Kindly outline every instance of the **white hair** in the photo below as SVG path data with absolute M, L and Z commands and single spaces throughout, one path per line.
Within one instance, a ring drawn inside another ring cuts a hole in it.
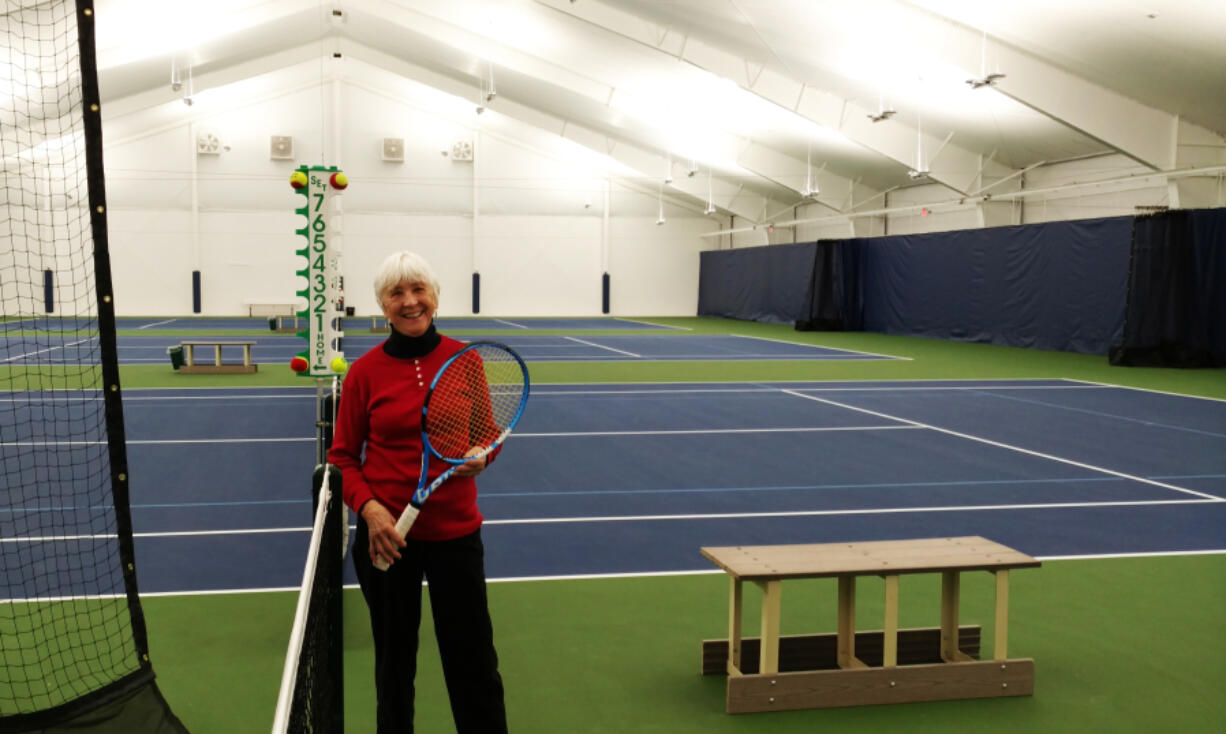
M 374 279 L 374 290 L 378 304 L 382 307 L 383 298 L 387 291 L 402 281 L 419 282 L 427 285 L 433 290 L 436 300 L 440 292 L 440 285 L 434 272 L 426 261 L 416 253 L 405 251 L 392 254 L 384 260 L 377 270 Z

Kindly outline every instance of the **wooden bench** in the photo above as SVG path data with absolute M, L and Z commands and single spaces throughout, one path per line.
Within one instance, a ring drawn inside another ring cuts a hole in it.
M 245 301 L 244 304 L 248 309 L 248 314 L 250 317 L 261 316 L 269 317 L 278 316 L 294 316 L 299 309 L 294 303 L 287 303 L 283 301 Z
M 251 349 L 256 342 L 249 341 L 192 340 L 180 342 L 184 352 L 184 365 L 177 371 L 186 374 L 218 374 L 255 373 L 259 366 L 252 362 Z M 222 358 L 222 347 L 242 347 L 242 363 L 223 363 Z M 213 364 L 198 364 L 195 357 L 195 351 L 196 347 L 213 347 Z
M 824 544 L 701 548 L 702 554 L 730 575 L 729 638 L 703 641 L 703 674 L 727 674 L 727 713 L 737 713 L 1033 694 L 1034 660 L 1007 658 L 1009 570 L 1041 565 L 1035 558 L 984 538 L 975 536 L 916 540 Z M 780 636 L 781 588 L 783 580 L 837 577 L 837 634 Z M 993 660 L 979 661 L 979 627 L 959 625 L 959 584 L 961 571 L 987 570 L 995 575 L 995 608 Z M 917 573 L 941 573 L 940 627 L 902 630 L 898 629 L 899 575 Z M 884 577 L 884 618 L 882 631 L 857 633 L 855 629 L 855 584 L 858 576 Z M 743 581 L 751 581 L 763 590 L 760 638 L 742 638 Z
M 275 317 L 275 326 L 272 330 L 276 333 L 286 334 L 287 333 L 296 334 L 307 328 L 306 319 L 300 317 L 296 315 L 278 315 L 274 317 L 270 317 L 270 321 Z

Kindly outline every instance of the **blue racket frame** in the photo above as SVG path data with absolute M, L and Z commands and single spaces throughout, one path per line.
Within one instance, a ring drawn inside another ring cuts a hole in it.
M 490 346 L 503 350 L 512 356 L 518 364 L 524 376 L 524 389 L 516 412 L 496 441 L 489 446 L 481 456 L 487 455 L 503 443 L 516 426 L 523 414 L 529 397 L 531 388 L 529 372 L 526 364 L 519 354 L 507 345 L 497 342 L 485 340 L 470 343 L 445 361 L 431 381 L 422 410 L 422 426 L 428 425 L 427 420 L 429 407 L 434 390 L 440 379 L 452 363 L 465 354 L 482 346 Z M 430 442 L 427 430 L 422 432 L 423 441 L 422 464 L 418 477 L 426 477 L 426 466 L 431 454 L 452 466 L 429 484 L 418 488 L 413 496 L 412 503 L 420 508 L 435 489 L 449 479 L 456 469 L 474 457 L 454 459 L 443 456 Z

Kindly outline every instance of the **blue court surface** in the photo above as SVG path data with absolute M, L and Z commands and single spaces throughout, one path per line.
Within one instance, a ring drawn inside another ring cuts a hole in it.
M 1063 380 L 863 382 L 535 386 L 525 418 L 499 458 L 479 479 L 489 575 L 492 579 L 710 571 L 698 550 L 703 545 L 802 543 L 980 534 L 1039 557 L 1226 550 L 1226 402 Z M 315 390 L 311 388 L 127 390 L 124 398 L 139 579 L 143 593 L 298 587 L 309 533 Z M 55 522 L 61 536 L 72 536 L 72 521 L 105 508 L 58 508 L 10 507 L 29 528 Z M 54 538 L 23 537 L 2 542 L 62 542 Z M 5 453 L 27 450 L 10 442 Z M 108 542 L 98 536 L 72 542 Z
M 439 317 L 436 322 L 440 330 L 519 331 L 544 330 L 618 330 L 685 331 L 681 328 L 656 324 L 627 318 L 607 317 L 579 317 L 571 318 L 549 317 Z M 269 330 L 269 317 L 117 317 L 116 330 L 129 331 L 176 331 Z M 5 322 L 6 329 L 56 332 L 97 328 L 96 320 L 65 317 L 31 317 Z M 373 327 L 386 327 L 386 320 L 381 316 L 367 317 L 348 317 L 343 320 L 343 328 L 352 331 L 369 330 Z M 293 318 L 285 320 L 285 326 L 294 326 Z
M 464 341 L 487 339 L 504 343 L 512 347 L 527 361 L 592 361 L 827 360 L 873 360 L 893 357 L 748 336 L 675 334 L 535 335 L 530 332 L 503 332 L 486 334 L 463 334 L 456 337 Z M 97 339 L 89 337 L 49 340 L 28 336 L 0 341 L 0 364 L 53 364 L 80 365 L 98 359 Z M 170 365 L 167 349 L 180 344 L 184 340 L 176 336 L 123 336 L 116 337 L 119 362 L 126 365 L 151 364 Z M 306 340 L 294 334 L 268 334 L 250 337 L 220 337 L 219 341 L 252 341 L 252 361 L 275 368 L 287 365 L 296 353 L 306 348 Z M 351 332 L 342 338 L 342 348 L 351 361 L 386 340 L 386 334 Z M 241 351 L 233 345 L 222 352 L 227 362 L 241 362 Z M 195 354 L 199 362 L 210 362 L 213 356 L 211 347 L 200 347 Z

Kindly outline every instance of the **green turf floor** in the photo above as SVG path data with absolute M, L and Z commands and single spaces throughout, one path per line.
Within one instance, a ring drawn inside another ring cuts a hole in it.
M 1226 555 L 1046 562 L 1042 567 L 1012 573 L 1009 656 L 1036 660 L 1036 693 L 1027 697 L 741 715 L 724 714 L 724 678 L 699 675 L 701 639 L 726 637 L 727 582 L 722 575 L 493 583 L 489 591 L 512 731 L 539 734 L 901 732 L 1054 734 L 1100 732 L 1218 732 L 1226 716 L 1226 564 Z M 177 714 L 195 734 L 267 731 L 271 721 L 295 598 L 289 593 L 147 598 L 144 602 L 160 686 Z M 372 654 L 363 602 L 355 590 L 346 593 L 346 700 L 348 732 L 373 732 Z M 828 632 L 836 627 L 835 585 L 833 580 L 785 583 L 783 633 Z M 418 732 L 453 732 L 430 623 L 425 622 L 418 679 Z M 931 626 L 939 623 L 939 584 L 934 576 L 903 577 L 900 608 L 902 626 Z M 990 654 L 993 588 L 989 573 L 963 575 L 961 622 L 985 627 L 985 656 Z M 881 583 L 864 582 L 858 586 L 857 627 L 881 628 Z M 745 628 L 751 632 L 757 620 L 748 613 Z M 747 611 L 756 598 L 747 590 Z
M 532 378 L 537 383 L 588 382 L 795 380 L 863 380 L 1009 378 L 1071 378 L 1226 399 L 1226 368 L 1186 370 L 1110 366 L 1105 356 L 1046 351 L 859 332 L 798 332 L 787 326 L 706 318 L 658 318 L 640 320 L 687 329 L 679 334 L 740 334 L 894 356 L 902 360 L 729 361 L 667 362 L 535 362 L 530 365 Z M 244 375 L 181 375 L 172 370 L 168 360 L 166 365 L 134 365 L 120 367 L 123 387 L 183 387 L 301 385 L 309 381 L 292 373 L 286 365 L 262 365 L 257 373 Z M 79 371 L 45 369 L 29 380 L 25 367 L 0 367 L 0 382 L 7 376 L 11 390 L 38 384 L 38 380 L 53 379 L 57 386 L 73 384 Z

